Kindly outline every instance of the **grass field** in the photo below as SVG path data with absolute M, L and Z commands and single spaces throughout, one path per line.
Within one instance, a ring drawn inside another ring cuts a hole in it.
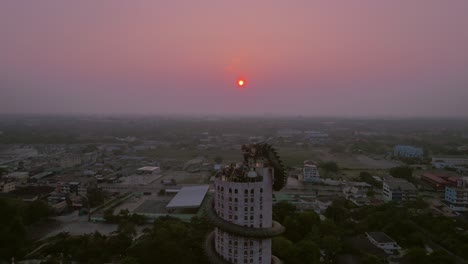
M 344 168 L 367 170 L 384 170 L 399 165 L 398 162 L 386 160 L 376 160 L 364 155 L 360 155 L 340 154 L 336 155 L 330 152 L 328 148 L 324 147 L 312 147 L 308 148 L 296 147 L 277 147 L 277 151 L 285 166 L 292 167 L 302 167 L 305 160 L 311 160 L 315 162 L 328 161 L 334 161 L 338 163 L 339 167 Z M 230 150 L 222 149 L 199 150 L 197 149 L 179 149 L 166 148 L 140 152 L 137 154 L 156 159 L 174 159 L 183 162 L 198 157 L 202 156 L 213 162 L 215 157 L 220 156 L 223 158 L 223 163 L 240 162 L 243 158 L 240 150 L 228 149 Z
M 240 151 L 232 150 L 227 150 L 217 149 L 209 150 L 187 149 L 177 149 L 166 148 L 162 149 L 152 150 L 146 151 L 142 151 L 137 154 L 156 159 L 174 159 L 182 161 L 186 161 L 202 156 L 210 160 L 214 160 L 215 157 L 220 156 L 223 158 L 224 162 L 232 162 L 239 161 L 243 158 Z

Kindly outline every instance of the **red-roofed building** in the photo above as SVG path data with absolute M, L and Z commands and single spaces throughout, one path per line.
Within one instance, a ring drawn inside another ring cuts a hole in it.
M 453 187 L 457 186 L 457 185 L 459 181 L 460 180 L 464 178 L 461 176 L 451 176 L 446 179 L 448 183 L 448 186 L 453 186 Z
M 421 175 L 421 180 L 422 180 L 429 184 L 437 190 L 445 190 L 446 185 L 447 186 L 455 186 L 457 182 L 457 180 L 461 178 L 458 176 L 451 176 L 438 173 L 428 172 L 426 172 Z
M 445 179 L 449 177 L 448 176 L 437 174 L 426 172 L 421 175 L 421 180 L 422 180 L 429 184 L 437 190 L 444 190 L 446 185 L 448 184 L 448 181 Z

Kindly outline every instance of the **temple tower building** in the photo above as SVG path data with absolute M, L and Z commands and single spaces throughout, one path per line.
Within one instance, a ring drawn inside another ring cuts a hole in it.
M 215 193 L 206 211 L 209 219 L 217 227 L 208 237 L 206 243 L 206 250 L 208 255 L 213 263 L 280 263 L 278 259 L 271 254 L 271 238 L 282 233 L 284 229 L 280 224 L 272 220 L 272 194 L 274 187 L 281 188 L 285 182 L 284 171 L 282 165 L 273 148 L 266 144 L 243 145 L 244 161 L 245 162 L 227 167 L 216 176 L 214 183 Z

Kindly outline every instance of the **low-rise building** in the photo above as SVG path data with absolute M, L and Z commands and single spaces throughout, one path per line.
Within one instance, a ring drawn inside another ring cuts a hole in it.
M 8 193 L 15 190 L 15 187 L 16 185 L 14 181 L 2 181 L 4 182 L 0 182 L 0 191 L 3 193 Z
M 417 190 L 415 186 L 411 183 L 405 180 L 389 176 L 384 178 L 383 185 L 383 200 L 386 202 L 392 202 L 390 201 L 399 202 L 412 201 L 416 199 L 417 195 Z
M 81 165 L 82 160 L 80 155 L 76 154 L 70 154 L 72 153 L 68 154 L 67 154 L 60 158 L 59 163 L 60 167 L 65 169 L 66 168 L 70 168 Z
M 142 167 L 137 170 L 137 173 L 141 175 L 151 175 L 156 176 L 160 174 L 161 172 L 160 167 L 152 166 L 144 166 L 146 167 Z
M 290 129 L 288 128 L 286 129 L 282 129 L 278 131 L 277 132 L 277 136 L 281 138 L 290 138 L 299 136 L 303 134 L 303 132 L 299 130 L 294 129 Z
M 81 164 L 84 165 L 90 165 L 96 163 L 96 162 L 98 158 L 99 154 L 97 151 L 93 151 L 91 152 L 83 153 L 81 156 Z
M 421 175 L 421 180 L 427 183 L 437 190 L 445 190 L 445 188 L 448 184 L 448 182 L 442 175 L 433 173 L 426 172 Z
M 304 131 L 304 135 L 305 139 L 309 141 L 312 144 L 324 144 L 328 142 L 329 142 L 329 135 L 326 133 L 319 131 Z
M 406 158 L 415 158 L 422 159 L 424 155 L 424 152 L 422 148 L 414 147 L 415 146 L 402 145 L 398 145 L 394 147 L 393 154 L 394 156 Z
M 54 173 L 50 171 L 48 171 L 44 172 L 38 173 L 32 176 L 31 177 L 31 181 L 36 182 L 45 182 L 45 178 L 46 178 L 53 175 Z
M 427 183 L 437 190 L 445 190 L 446 186 L 455 186 L 457 182 L 457 180 L 462 177 L 460 176 L 453 176 L 438 172 L 424 172 L 421 176 L 421 180 Z
M 468 177 L 458 178 L 456 185 L 454 186 L 446 186 L 445 189 L 445 200 L 453 211 L 468 211 Z
M 402 249 L 401 248 L 396 242 L 385 233 L 383 232 L 366 232 L 366 235 L 370 242 L 379 248 L 383 250 L 388 254 L 391 254 L 398 250 Z
M 85 196 L 87 193 L 87 188 L 86 184 L 82 184 L 81 182 L 58 182 L 57 184 L 56 191 L 60 193 L 67 194 L 77 194 Z
M 452 168 L 463 167 L 468 165 L 468 157 L 462 156 L 448 156 L 442 157 L 438 156 L 440 157 L 432 157 L 432 161 L 431 162 L 432 166 L 439 169 L 447 168 Z
M 28 181 L 29 177 L 29 172 L 13 172 L 8 174 L 7 175 L 3 177 L 6 178 L 9 180 L 16 181 L 16 182 L 25 183 Z
M 311 163 L 307 161 L 305 163 L 304 161 L 303 174 L 303 180 L 306 182 L 319 182 L 320 180 L 320 174 L 318 169 L 316 165 Z
M 342 189 L 345 198 L 353 203 L 358 206 L 363 206 L 369 203 L 366 190 L 357 186 L 343 186 Z

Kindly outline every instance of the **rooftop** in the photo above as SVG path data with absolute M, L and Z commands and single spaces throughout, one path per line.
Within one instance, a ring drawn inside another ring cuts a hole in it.
M 168 209 L 191 208 L 199 208 L 209 188 L 209 185 L 201 185 L 199 186 L 183 187 L 177 194 L 169 203 L 166 207 Z
M 33 179 L 39 179 L 49 176 L 53 174 L 53 172 L 47 171 L 46 172 L 42 172 L 34 175 L 35 176 L 30 177 Z
M 160 169 L 159 167 L 153 166 L 145 166 L 140 168 L 139 167 L 138 171 L 146 171 L 150 172 L 155 171 Z
M 397 189 L 401 190 L 410 191 L 415 191 L 417 190 L 415 186 L 411 183 L 405 180 L 396 178 L 393 178 L 389 180 L 385 180 L 385 182 L 389 187 L 392 190 L 397 190 Z
M 367 232 L 366 234 L 373 239 L 379 243 L 397 243 L 392 239 L 388 236 L 388 235 L 383 232 Z
M 440 184 L 446 184 L 448 183 L 445 179 L 444 180 L 445 176 L 433 174 L 431 173 L 423 173 L 421 176 L 425 178 Z
M 297 199 L 291 195 L 286 193 L 278 192 L 273 194 L 275 199 L 276 199 L 277 202 L 285 201 L 290 202 L 290 201 L 294 201 Z
M 433 162 L 435 160 L 441 159 L 439 160 L 450 159 L 467 159 L 468 161 L 468 156 L 462 155 L 446 155 L 442 156 L 433 156 L 432 158 Z

